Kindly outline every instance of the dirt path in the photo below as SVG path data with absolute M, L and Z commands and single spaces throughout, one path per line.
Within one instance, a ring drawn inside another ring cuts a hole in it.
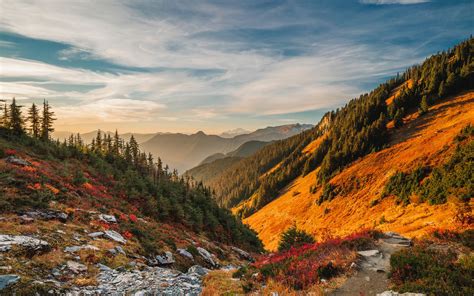
M 357 272 L 351 277 L 339 288 L 329 294 L 332 296 L 351 296 L 355 295 L 374 296 L 385 291 L 389 290 L 389 284 L 388 273 L 390 270 L 390 255 L 403 248 L 409 247 L 411 245 L 411 241 L 402 237 L 395 233 L 387 233 L 387 238 L 381 239 L 376 249 L 359 252 L 362 258 L 358 264 L 359 267 Z

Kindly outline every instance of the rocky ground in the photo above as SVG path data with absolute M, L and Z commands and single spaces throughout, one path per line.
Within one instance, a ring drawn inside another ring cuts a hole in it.
M 353 295 L 376 296 L 393 296 L 397 295 L 412 296 L 422 296 L 425 294 L 409 293 L 399 294 L 395 292 L 388 290 L 389 286 L 389 280 L 387 275 L 390 270 L 390 256 L 398 250 L 410 247 L 412 243 L 410 239 L 405 238 L 394 232 L 387 232 L 384 238 L 379 241 L 378 248 L 370 250 L 362 251 L 358 252 L 361 258 L 357 264 L 354 264 L 354 268 L 358 271 L 351 277 L 340 287 L 331 293 L 332 296 L 349 296 Z

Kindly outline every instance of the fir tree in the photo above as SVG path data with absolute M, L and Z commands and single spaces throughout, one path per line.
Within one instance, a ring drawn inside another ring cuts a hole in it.
M 422 115 L 427 113 L 429 108 L 428 100 L 426 96 L 427 95 L 423 96 L 421 101 L 419 109 L 418 108 L 419 115 Z
M 297 229 L 296 225 L 294 225 L 291 227 L 282 234 L 279 243 L 278 249 L 279 251 L 283 251 L 288 250 L 292 248 L 301 246 L 307 244 L 315 243 L 315 241 L 313 237 L 307 233 L 301 230 Z
M 56 119 L 54 116 L 54 112 L 51 109 L 48 102 L 44 99 L 43 106 L 43 111 L 41 123 L 41 139 L 46 140 L 50 139 L 50 133 L 54 132 L 53 123 Z
M 22 116 L 21 106 L 20 106 L 16 104 L 16 100 L 14 97 L 10 106 L 10 112 L 9 121 L 10 119 L 9 126 L 10 128 L 13 132 L 14 133 L 19 135 L 24 133 L 24 120 Z
M 28 111 L 28 115 L 27 120 L 29 121 L 30 125 L 30 129 L 31 135 L 35 138 L 39 138 L 40 134 L 40 120 L 39 111 L 34 102 L 31 107 Z

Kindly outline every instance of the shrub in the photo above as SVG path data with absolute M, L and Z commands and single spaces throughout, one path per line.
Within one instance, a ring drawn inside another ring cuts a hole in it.
M 396 290 L 403 292 L 415 292 L 426 293 L 430 295 L 474 295 L 474 285 L 472 281 L 474 277 L 474 270 L 465 268 L 466 265 L 461 264 L 457 262 L 457 255 L 451 251 L 446 252 L 431 250 L 423 246 L 417 246 L 411 249 L 404 249 L 393 254 L 390 259 L 391 269 L 390 277 L 395 285 Z
M 297 229 L 296 225 L 294 225 L 284 232 L 281 236 L 278 248 L 279 251 L 289 250 L 291 248 L 298 247 L 307 244 L 311 244 L 315 242 L 314 238 L 312 236 L 305 232 Z

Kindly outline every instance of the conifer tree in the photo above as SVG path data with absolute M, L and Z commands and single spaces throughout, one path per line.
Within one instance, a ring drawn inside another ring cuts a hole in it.
M 139 148 L 138 144 L 135 139 L 133 135 L 132 135 L 129 142 L 130 151 L 132 159 L 134 164 L 138 164 L 139 158 Z
M 113 154 L 117 156 L 120 154 L 121 148 L 121 140 L 119 136 L 118 131 L 116 130 L 114 135 L 113 144 Z
M 9 121 L 10 119 L 9 126 L 10 128 L 13 132 L 14 133 L 19 135 L 24 133 L 24 120 L 22 116 L 21 106 L 16 104 L 16 100 L 14 97 L 11 104 L 10 105 L 10 112 Z
M 421 115 L 426 114 L 428 111 L 429 106 L 427 96 L 426 98 L 426 94 L 425 96 L 423 96 L 421 101 L 420 106 L 418 110 L 420 116 Z
M 0 99 L 0 103 L 3 103 L 1 107 L 0 108 L 0 127 L 8 128 L 8 111 L 7 107 L 6 100 Z
M 27 120 L 29 121 L 30 125 L 30 129 L 31 135 L 35 138 L 39 138 L 40 134 L 40 120 L 39 111 L 35 103 L 34 102 L 28 111 L 28 115 Z
M 54 132 L 53 123 L 56 119 L 54 116 L 54 112 L 51 109 L 48 102 L 44 99 L 43 106 L 43 111 L 41 123 L 41 138 L 42 140 L 46 140 L 50 139 L 50 133 Z
M 404 109 L 403 107 L 399 109 L 398 109 L 395 114 L 394 119 L 394 127 L 397 128 L 401 127 L 403 124 Z

